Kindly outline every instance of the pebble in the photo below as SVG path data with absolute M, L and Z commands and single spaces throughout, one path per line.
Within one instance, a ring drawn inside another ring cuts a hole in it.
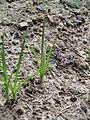
M 70 100 L 73 102 L 74 102 L 78 99 L 74 96 L 73 96 L 69 98 L 71 99 Z
M 14 45 L 15 45 L 19 44 L 19 40 L 15 39 L 12 41 L 13 46 Z
M 40 5 L 36 6 L 36 9 L 42 11 L 42 12 L 46 12 L 46 9 L 44 5 Z
M 86 44 L 88 43 L 88 40 L 86 39 L 82 39 L 83 43 Z
M 88 29 L 88 27 L 86 26 L 84 26 L 84 31 L 87 31 Z
M 18 108 L 20 109 L 17 109 L 16 113 L 19 115 L 25 114 L 24 113 L 24 112 L 22 108 Z
M 85 19 L 80 15 L 76 15 L 78 16 L 75 18 L 77 18 L 76 23 L 77 21 L 77 25 L 83 25 L 81 24 L 85 23 Z
M 22 30 L 22 31 L 27 29 L 28 25 L 28 23 L 26 22 L 20 22 L 18 25 L 19 29 Z
M 77 20 L 82 21 L 84 24 L 85 20 L 81 15 L 77 15 Z

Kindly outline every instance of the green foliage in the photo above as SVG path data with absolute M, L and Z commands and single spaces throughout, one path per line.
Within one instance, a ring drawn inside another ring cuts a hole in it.
M 4 35 L 3 33 L 2 40 L 1 56 L 1 60 L 2 59 L 0 66 L 0 70 L 3 72 L 3 76 L 4 77 L 0 76 L 0 84 L 6 95 L 7 101 L 9 101 L 11 99 L 15 99 L 16 96 L 19 89 L 28 81 L 32 78 L 39 74 L 40 74 L 40 80 L 42 81 L 45 74 L 48 69 L 48 65 L 51 55 L 53 47 L 54 46 L 52 46 L 47 54 L 47 58 L 46 55 L 46 50 L 44 38 L 45 34 L 44 35 L 45 23 L 45 18 L 43 24 L 42 37 L 41 52 L 41 56 L 40 61 L 37 54 L 38 53 L 36 53 L 34 48 L 31 45 L 26 37 L 25 37 L 23 42 L 22 44 L 21 51 L 19 57 L 18 62 L 16 66 L 12 71 L 10 75 L 9 76 L 7 72 L 6 61 L 5 57 L 4 44 Z M 35 58 L 37 62 L 38 68 L 38 70 L 31 75 L 27 77 L 24 80 L 20 82 L 18 78 L 20 69 L 20 66 L 23 54 L 24 47 L 25 41 L 27 42 L 31 50 L 32 51 Z M 12 78 L 14 75 L 14 79 Z
M 42 81 L 45 74 L 48 68 L 48 64 L 50 59 L 53 47 L 52 45 L 47 55 L 47 59 L 46 56 L 46 50 L 44 37 L 45 37 L 44 31 L 45 29 L 45 19 L 44 17 L 43 27 L 42 34 L 42 38 L 41 51 L 41 57 L 40 61 L 39 59 L 36 52 L 35 53 L 35 49 L 33 48 L 28 40 L 29 39 L 25 39 L 25 40 L 28 44 L 30 48 L 31 49 L 34 56 L 37 62 L 38 68 L 39 66 L 40 80 Z
M 25 37 L 23 43 L 22 44 L 21 51 L 19 57 L 18 62 L 16 66 L 12 71 L 9 77 L 9 75 L 8 75 L 6 67 L 5 53 L 4 50 L 4 35 L 3 33 L 2 40 L 2 47 L 1 52 L 2 64 L 0 65 L 0 69 L 1 69 L 3 73 L 3 77 L 0 77 L 1 84 L 0 82 L 0 84 L 6 95 L 7 101 L 11 100 L 9 99 L 11 98 L 15 99 L 17 93 L 20 88 L 28 81 L 33 77 L 37 75 L 38 73 L 38 71 L 37 71 L 33 74 L 32 75 L 27 77 L 26 79 L 21 82 L 18 83 L 19 79 L 18 81 L 18 76 L 19 74 L 21 61 L 22 59 L 24 46 L 25 42 Z M 14 79 L 12 82 L 12 77 L 15 73 Z

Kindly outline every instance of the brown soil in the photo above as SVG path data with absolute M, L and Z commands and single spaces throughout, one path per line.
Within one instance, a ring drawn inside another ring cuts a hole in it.
M 90 120 L 90 105 L 88 101 L 88 93 L 90 86 L 90 69 L 88 63 L 88 48 L 90 48 L 90 12 L 84 5 L 79 9 L 71 8 L 61 3 L 56 0 L 48 0 L 50 1 L 45 0 L 44 5 L 46 9 L 47 18 L 45 28 L 45 40 L 47 47 L 47 52 L 50 47 L 55 40 L 55 44 L 52 55 L 50 60 L 49 65 L 52 69 L 46 73 L 43 80 L 41 84 L 38 83 L 39 79 L 39 76 L 33 79 L 26 84 L 19 90 L 17 95 L 16 100 L 13 104 L 5 105 L 5 100 L 6 102 L 5 95 L 0 87 L 0 120 Z M 38 55 L 40 56 L 40 51 L 42 31 L 43 15 L 44 13 L 41 11 L 36 9 L 37 5 L 39 5 L 43 2 L 39 1 L 33 4 L 32 0 L 17 0 L 13 2 L 9 3 L 3 0 L 1 1 L 0 8 L 0 37 L 4 31 L 5 35 L 5 49 L 7 65 L 8 75 L 16 64 L 18 60 L 20 49 L 21 44 L 25 34 L 29 38 L 30 42 L 35 49 Z M 24 50 L 24 53 L 22 61 L 20 73 L 19 77 L 20 81 L 21 81 L 36 70 L 37 70 L 37 65 L 34 57 L 31 51 L 28 54 L 27 45 L 26 43 Z M 26 30 L 26 28 L 20 29 L 18 24 L 23 21 L 28 22 L 28 26 Z M 83 4 L 85 5 L 87 1 L 83 0 Z M 0 49 L 2 42 L 0 38 Z M 0 70 L 0 76 L 2 73 Z M 1 56 L 0 61 L 1 63 Z

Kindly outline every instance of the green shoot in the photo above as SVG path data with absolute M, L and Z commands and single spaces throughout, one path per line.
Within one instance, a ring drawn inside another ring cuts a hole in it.
M 33 77 L 34 77 L 40 72 L 38 71 L 37 71 L 33 74 L 31 75 L 21 82 L 18 83 L 19 79 L 18 81 L 19 70 L 20 72 L 20 66 L 23 54 L 24 46 L 25 42 L 25 38 L 24 37 L 24 42 L 23 40 L 21 51 L 19 57 L 18 62 L 16 66 L 12 71 L 10 75 L 10 77 L 8 74 L 6 68 L 5 51 L 4 53 L 4 35 L 3 33 L 2 40 L 2 47 L 1 52 L 2 64 L 0 65 L 0 69 L 1 69 L 3 73 L 3 77 L 0 77 L 0 85 L 4 91 L 5 92 L 7 101 L 11 100 L 9 99 L 11 98 L 15 99 L 16 96 L 19 89 L 28 81 Z M 15 73 L 15 77 L 14 81 L 11 81 L 12 77 Z
M 28 44 L 30 48 L 31 49 L 34 56 L 36 60 L 38 67 L 40 67 L 40 61 L 37 55 L 37 53 L 36 53 L 34 48 L 32 47 L 27 38 L 25 38 L 25 40 Z
M 5 58 L 4 45 L 4 33 L 2 36 L 2 45 L 1 54 L 2 60 L 2 64 L 1 68 L 3 72 L 4 79 L 2 78 L 3 83 L 4 82 L 5 91 L 7 99 L 9 99 L 9 87 L 7 83 L 8 83 L 8 77 L 6 69 L 6 62 Z
M 18 78 L 20 67 L 21 62 L 23 54 L 24 45 L 25 43 L 25 39 L 22 45 L 22 48 L 20 54 L 17 66 L 16 75 L 15 74 L 14 84 L 12 92 L 13 98 L 15 98 L 16 94 L 16 90 L 17 86 Z M 13 72 L 12 73 L 13 75 Z
M 47 59 L 46 56 L 46 50 L 44 38 L 45 36 L 44 32 L 45 28 L 45 16 L 44 18 L 43 27 L 42 34 L 42 38 L 41 51 L 41 60 L 39 60 L 39 59 L 36 52 L 35 51 L 35 50 L 31 45 L 29 41 L 27 39 L 25 40 L 28 44 L 37 62 L 37 64 L 39 68 L 40 77 L 40 81 L 42 81 L 45 74 L 48 68 L 48 64 L 50 59 L 53 47 L 54 46 L 51 47 L 47 55 Z
M 16 90 L 16 92 L 27 82 L 32 78 L 36 76 L 37 74 L 38 76 L 39 70 L 36 71 L 36 72 L 29 76 L 24 80 L 20 83 L 19 84 Z
M 0 69 L 2 70 L 4 78 L 0 77 L 0 82 L 1 80 L 3 82 L 2 86 L 3 86 L 6 96 L 7 100 L 9 100 L 10 94 L 10 88 L 12 93 L 14 93 L 12 95 L 14 99 L 16 95 L 15 91 L 16 87 L 16 85 L 18 80 L 18 76 L 21 62 L 23 52 L 25 41 L 24 39 L 24 41 L 22 45 L 22 46 L 19 58 L 17 66 L 13 69 L 15 70 L 12 70 L 11 74 L 9 77 L 6 69 L 6 66 L 5 54 L 4 50 L 4 35 L 3 33 L 2 40 L 2 47 L 1 51 L 2 65 L 0 65 Z M 13 83 L 11 82 L 12 76 L 16 71 L 16 75 L 14 80 L 14 87 L 13 87 L 12 86 L 13 86 Z M 12 90 L 11 88 L 11 87 L 12 87 L 12 88 Z

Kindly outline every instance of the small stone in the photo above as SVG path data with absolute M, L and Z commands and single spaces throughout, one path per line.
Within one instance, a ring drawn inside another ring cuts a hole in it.
M 88 40 L 86 39 L 84 39 L 82 40 L 84 44 L 87 44 L 88 42 Z
M 9 49 L 7 50 L 8 54 L 12 54 L 12 51 Z
M 85 20 L 81 15 L 77 15 L 77 20 L 82 21 L 84 24 Z
M 9 3 L 10 3 L 14 1 L 15 0 L 5 0 Z
M 11 30 L 13 31 L 10 31 L 10 35 L 13 35 L 15 31 Z
M 19 29 L 22 30 L 22 31 L 27 29 L 28 25 L 28 23 L 26 22 L 22 22 L 18 24 Z
M 24 112 L 22 108 L 18 108 L 20 109 L 17 109 L 16 113 L 19 115 L 22 115 Z
M 73 102 L 74 102 L 78 99 L 74 96 L 73 96 L 69 98 L 71 99 L 70 100 Z
M 81 108 L 86 114 L 87 112 L 87 107 L 85 106 L 81 106 Z
M 44 5 L 40 5 L 36 6 L 36 9 L 41 11 L 44 12 L 46 11 L 46 9 Z
M 64 92 L 62 91 L 60 91 L 59 94 L 60 95 L 64 94 Z
M 15 45 L 19 44 L 19 40 L 15 39 L 12 41 L 13 46 L 14 45 Z
M 31 32 L 30 37 L 33 38 L 34 36 L 33 32 L 32 34 Z
M 85 23 L 85 19 L 80 15 L 76 15 L 78 16 L 75 18 L 77 18 L 76 23 L 77 21 L 77 25 L 83 25 L 81 24 Z
M 88 29 L 88 27 L 86 26 L 84 26 L 84 31 L 87 31 Z
M 61 91 L 65 92 L 65 90 L 62 86 L 61 89 Z

